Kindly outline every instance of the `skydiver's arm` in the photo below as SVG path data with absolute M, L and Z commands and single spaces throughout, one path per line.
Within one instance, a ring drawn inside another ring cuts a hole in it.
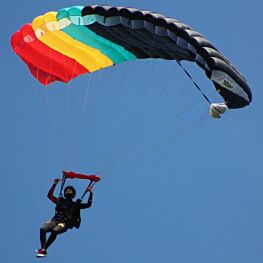
M 56 187 L 57 184 L 55 182 L 50 189 L 47 196 L 53 203 L 57 204 L 58 202 L 58 198 L 54 196 L 54 191 Z
M 85 209 L 91 207 L 93 199 L 93 194 L 91 191 L 87 202 L 88 203 L 81 203 L 80 205 L 80 209 Z

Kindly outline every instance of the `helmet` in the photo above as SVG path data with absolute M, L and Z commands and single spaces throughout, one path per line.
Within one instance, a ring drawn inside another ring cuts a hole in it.
M 71 186 L 67 186 L 66 188 L 65 186 L 64 193 L 64 197 L 68 199 L 72 199 L 76 196 L 76 192 L 75 188 Z

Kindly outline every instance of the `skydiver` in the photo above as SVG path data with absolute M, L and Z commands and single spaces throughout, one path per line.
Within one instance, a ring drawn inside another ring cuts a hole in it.
M 93 198 L 93 189 L 91 185 L 85 189 L 90 193 L 87 203 L 82 203 L 80 199 L 73 201 L 73 200 L 76 195 L 76 191 L 73 186 L 69 186 L 65 187 L 64 192 L 64 197 L 60 197 L 58 198 L 54 196 L 54 191 L 57 185 L 61 180 L 60 178 L 56 178 L 52 186 L 49 191 L 47 196 L 52 202 L 56 204 L 54 217 L 49 221 L 42 225 L 40 229 L 40 238 L 41 248 L 36 250 L 37 257 L 47 257 L 47 250 L 49 247 L 55 240 L 58 234 L 64 233 L 69 229 L 75 228 L 79 228 L 81 222 L 80 213 L 80 209 L 85 209 L 91 207 Z M 51 233 L 47 241 L 46 240 L 46 233 Z

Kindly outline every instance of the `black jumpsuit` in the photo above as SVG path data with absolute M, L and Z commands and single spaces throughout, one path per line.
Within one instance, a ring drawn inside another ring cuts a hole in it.
M 81 220 L 80 215 L 80 210 L 88 208 L 92 205 L 93 194 L 91 191 L 87 203 L 82 204 L 80 199 L 75 202 L 69 199 L 66 199 L 62 197 L 58 198 L 54 197 L 54 192 L 56 185 L 54 183 L 48 193 L 48 197 L 52 202 L 56 204 L 55 213 L 54 217 L 43 225 L 40 230 L 40 236 L 41 248 L 46 250 L 55 240 L 58 234 L 61 234 L 74 227 L 79 228 Z M 51 234 L 46 242 L 46 233 L 51 232 Z

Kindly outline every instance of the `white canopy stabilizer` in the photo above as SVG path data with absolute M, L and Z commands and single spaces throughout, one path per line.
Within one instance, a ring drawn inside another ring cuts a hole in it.
M 225 113 L 225 112 L 228 108 L 226 104 L 224 103 L 212 103 L 211 105 L 210 103 L 210 108 L 209 112 L 212 117 L 215 118 L 221 118 L 221 114 Z

